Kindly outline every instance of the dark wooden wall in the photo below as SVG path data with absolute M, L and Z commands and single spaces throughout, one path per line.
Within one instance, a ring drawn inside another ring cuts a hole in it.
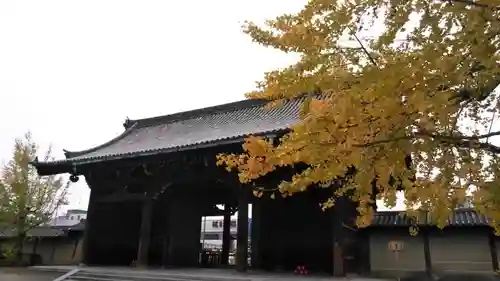
M 332 209 L 325 211 L 321 210 L 319 203 L 328 198 L 328 191 L 313 189 L 309 192 L 299 193 L 285 199 L 279 198 L 275 200 L 267 199 L 253 199 L 253 208 L 258 209 L 253 213 L 258 213 L 260 217 L 252 219 L 253 236 L 257 234 L 258 238 L 252 237 L 254 247 L 258 247 L 258 255 L 253 255 L 252 262 L 257 264 L 260 268 L 268 270 L 281 270 L 292 271 L 299 265 L 304 265 L 312 271 L 329 273 L 333 272 L 333 243 L 337 235 L 339 239 L 344 239 L 346 235 L 351 239 L 354 245 L 366 245 L 366 243 L 358 243 L 358 239 L 364 238 L 355 231 L 349 235 L 339 233 L 339 228 L 334 227 L 334 214 L 342 212 L 346 226 L 353 222 L 356 213 L 354 204 L 347 204 L 336 210 Z M 352 254 L 354 259 L 350 264 L 346 264 L 346 268 L 351 265 L 351 271 L 358 271 L 359 267 L 357 262 L 363 262 L 367 258 L 358 256 L 363 252 L 353 249 Z M 346 231 L 340 227 L 340 231 Z
M 234 174 L 211 172 L 219 169 L 213 167 L 212 159 L 200 157 L 201 153 L 197 151 L 192 170 L 188 166 L 184 167 L 191 156 L 183 154 L 179 163 L 173 162 L 174 174 L 163 174 L 162 169 L 157 172 L 160 176 L 150 177 L 140 166 L 135 168 L 133 177 L 129 176 L 131 172 L 117 166 L 103 167 L 91 166 L 92 173 L 100 175 L 87 180 L 92 189 L 84 250 L 87 254 L 84 262 L 91 264 L 114 265 L 130 265 L 138 256 L 138 251 L 146 254 L 146 263 L 152 265 L 197 266 L 200 234 L 201 218 L 210 207 L 216 204 L 227 204 L 236 206 L 241 199 L 242 190 L 246 192 L 248 199 L 253 205 L 255 216 L 252 223 L 252 263 L 255 268 L 274 270 L 292 270 L 299 265 L 306 265 L 311 271 L 331 273 L 334 267 L 334 241 L 340 241 L 342 248 L 349 237 L 352 245 L 368 245 L 357 240 L 364 238 L 343 225 L 352 226 L 356 215 L 355 205 L 349 202 L 328 211 L 322 211 L 319 203 L 327 199 L 332 193 L 331 189 L 311 188 L 308 192 L 299 193 L 284 199 L 279 196 L 276 200 L 261 198 L 253 198 L 251 188 L 242 186 L 237 180 Z M 126 189 L 138 198 L 162 185 L 168 185 L 168 190 L 157 194 L 152 205 L 150 239 L 146 244 L 146 252 L 140 250 L 140 234 L 143 230 L 143 201 L 130 198 L 124 201 L 100 202 L 99 200 Z M 357 264 L 363 260 L 360 256 L 358 248 L 342 254 L 350 256 L 351 262 L 342 262 L 343 270 L 353 271 L 361 267 Z M 260 179 L 267 188 L 274 188 L 282 179 L 292 176 L 292 171 L 281 171 L 277 174 Z M 206 155 L 215 158 L 216 153 L 212 151 Z M 129 165 L 138 166 L 135 162 L 129 160 Z M 176 182 L 171 176 L 183 181 L 183 183 Z M 153 170 L 155 162 L 150 163 Z

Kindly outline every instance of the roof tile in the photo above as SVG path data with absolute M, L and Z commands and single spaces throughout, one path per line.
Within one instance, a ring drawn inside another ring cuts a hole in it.
M 37 227 L 28 231 L 27 234 L 28 237 L 55 237 L 64 236 L 65 234 L 64 230 L 57 229 L 50 227 Z M 1 231 L 0 233 L 0 237 L 6 237 L 8 238 L 15 237 L 16 233 L 15 229 L 7 229 L 9 230 Z
M 127 130 L 122 135 L 107 143 L 89 150 L 78 152 L 66 152 L 67 160 L 74 162 L 83 162 L 125 156 L 134 156 L 151 153 L 168 152 L 188 148 L 193 148 L 199 145 L 209 144 L 221 141 L 226 141 L 238 139 L 251 135 L 260 134 L 268 134 L 285 130 L 298 122 L 301 100 L 287 101 L 281 106 L 267 110 L 265 101 L 249 100 L 215 107 L 159 117 L 130 121 L 126 123 Z
M 458 210 L 451 214 L 448 222 L 450 226 L 462 227 L 463 226 L 485 226 L 489 225 L 489 220 L 484 216 L 479 214 L 471 209 L 465 209 L 463 210 Z M 372 222 L 372 226 L 382 226 L 386 227 L 395 226 L 409 226 L 413 219 L 404 213 L 404 212 L 389 211 L 385 212 L 379 212 L 374 215 Z M 425 222 L 420 222 L 417 224 L 422 225 L 428 224 Z

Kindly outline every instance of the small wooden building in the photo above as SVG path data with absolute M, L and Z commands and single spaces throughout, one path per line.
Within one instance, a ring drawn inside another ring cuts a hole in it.
M 84 222 L 73 226 L 59 227 L 43 226 L 32 229 L 28 231 L 26 240 L 23 246 L 23 259 L 27 264 L 36 265 L 72 265 L 81 263 L 81 253 L 84 229 Z M 0 232 L 0 253 L 12 248 L 15 242 L 15 230 L 9 229 L 4 231 Z
M 498 270 L 498 251 L 496 244 L 499 238 L 494 236 L 493 229 L 488 226 L 488 220 L 471 209 L 462 209 L 457 211 L 450 216 L 449 225 L 442 230 L 424 222 L 418 224 L 412 224 L 409 218 L 399 212 L 380 212 L 376 214 L 372 226 L 364 230 L 369 232 L 370 248 L 370 268 L 373 273 L 388 275 L 415 272 L 441 272 L 445 271 L 468 272 L 492 272 Z M 409 229 L 411 225 L 417 225 L 419 234 L 415 236 L 410 235 Z

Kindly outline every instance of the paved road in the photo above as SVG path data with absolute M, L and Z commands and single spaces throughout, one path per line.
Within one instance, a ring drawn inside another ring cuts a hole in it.
M 191 280 L 202 280 L 241 281 L 289 281 L 293 280 L 298 281 L 380 281 L 391 281 L 395 279 L 379 279 L 359 277 L 341 278 L 335 278 L 331 276 L 302 276 L 289 274 L 260 272 L 250 272 L 243 274 L 236 272 L 236 270 L 212 269 L 148 269 L 116 267 L 82 267 L 76 275 L 78 276 L 105 277 L 110 275 L 119 276 L 137 276 L 139 280 L 157 279 L 158 280 L 182 280 L 186 281 Z M 35 266 L 30 270 L 51 271 L 57 270 L 60 272 L 68 272 L 77 267 L 72 266 Z M 468 281 L 476 281 L 474 280 L 465 280 Z
M 0 280 L 3 281 L 51 281 L 60 276 L 62 274 L 58 273 L 48 272 L 44 272 L 36 271 L 24 268 L 0 268 Z

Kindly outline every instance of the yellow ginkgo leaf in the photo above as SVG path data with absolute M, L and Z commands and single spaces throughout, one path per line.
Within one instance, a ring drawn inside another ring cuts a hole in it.
M 261 26 L 251 22 L 245 25 L 244 32 L 261 45 L 300 55 L 297 61 L 290 66 L 266 72 L 257 84 L 257 90 L 246 95 L 250 98 L 266 99 L 274 102 L 262 110 L 281 110 L 280 114 L 295 114 L 288 124 L 290 131 L 277 141 L 254 136 L 246 138 L 241 155 L 223 154 L 218 156 L 216 163 L 238 171 L 241 183 L 284 172 L 279 188 L 283 198 L 316 188 L 332 190 L 317 203 L 325 210 L 334 206 L 336 197 L 345 196 L 356 203 L 357 225 L 364 227 L 371 223 L 377 200 L 388 207 L 395 206 L 403 199 L 408 209 L 421 209 L 431 216 L 439 227 L 445 227 L 452 209 L 471 203 L 476 210 L 487 217 L 496 231 L 500 232 L 500 183 L 500 147 L 491 139 L 500 134 L 492 125 L 500 114 L 500 94 L 492 92 L 500 83 L 500 43 L 498 32 L 500 28 L 498 1 L 452 1 L 447 5 L 436 5 L 434 1 L 366 1 L 358 0 L 346 1 L 310 0 L 301 11 L 276 17 Z M 368 30 L 370 37 L 363 37 L 356 31 L 373 28 L 369 23 L 367 11 L 386 10 L 389 6 L 391 12 L 378 15 L 384 22 L 384 30 Z M 303 101 L 303 106 L 293 107 L 291 100 Z M 414 17 L 425 12 L 434 16 Z M 262 197 L 262 192 L 254 192 L 255 196 Z M 285 174 L 293 170 L 295 175 Z

